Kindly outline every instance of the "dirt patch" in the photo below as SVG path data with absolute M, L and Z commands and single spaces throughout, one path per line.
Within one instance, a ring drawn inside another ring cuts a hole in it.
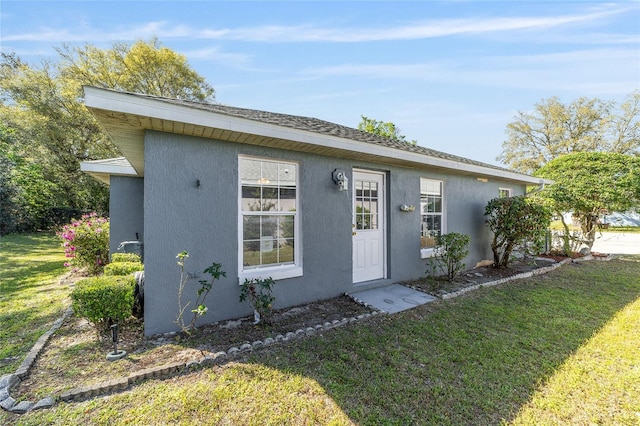
M 190 336 L 183 333 L 172 333 L 144 338 L 142 321 L 133 318 L 122 325 L 119 331 L 118 349 L 127 351 L 127 356 L 115 362 L 106 361 L 106 354 L 113 351 L 113 343 L 110 336 L 98 336 L 94 327 L 84 319 L 73 316 L 67 319 L 50 340 L 31 370 L 30 374 L 12 392 L 13 398 L 32 400 L 54 395 L 79 386 L 88 386 L 118 377 L 124 377 L 147 368 L 175 362 L 187 362 L 249 343 L 306 328 L 371 312 L 371 308 L 355 303 L 348 295 L 276 311 L 273 316 L 270 324 L 253 324 L 253 316 L 201 326 Z
M 480 284 L 488 283 L 523 273 L 529 272 L 543 267 L 547 267 L 567 258 L 563 256 L 549 256 L 544 258 L 541 257 L 536 260 L 522 260 L 511 262 L 509 268 L 503 269 L 499 269 L 488 266 L 479 267 L 465 271 L 458 275 L 452 282 L 443 277 L 435 277 L 437 278 L 426 277 L 401 283 L 407 285 L 434 295 L 440 297 L 447 293 L 451 293 Z

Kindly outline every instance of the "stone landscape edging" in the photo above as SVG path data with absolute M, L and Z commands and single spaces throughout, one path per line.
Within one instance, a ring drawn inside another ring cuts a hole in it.
M 345 294 L 357 303 L 372 309 L 372 312 L 329 322 L 283 334 L 279 334 L 274 338 L 267 338 L 263 341 L 259 340 L 223 351 L 186 362 L 176 362 L 153 367 L 135 372 L 126 377 L 74 388 L 63 392 L 59 395 L 42 398 L 38 402 L 24 401 L 17 402 L 10 394 L 10 390 L 26 377 L 51 336 L 72 313 L 72 308 L 67 308 L 62 317 L 55 321 L 49 330 L 39 338 L 15 373 L 0 377 L 0 406 L 5 410 L 15 414 L 23 414 L 30 411 L 52 407 L 60 400 L 66 402 L 75 402 L 122 391 L 149 379 L 164 379 L 214 365 L 218 365 L 239 355 L 259 348 L 313 335 L 323 331 L 370 318 L 374 316 L 387 314 L 349 294 Z M 588 255 L 577 259 L 568 258 L 551 265 L 498 280 L 474 285 L 454 292 L 442 294 L 441 299 L 447 300 L 481 288 L 494 286 L 515 280 L 545 274 L 571 262 L 577 263 L 592 260 L 606 261 L 615 258 L 610 255 L 605 257 Z
M 445 300 L 457 297 L 471 291 L 486 287 L 490 287 L 502 284 L 514 280 L 527 278 L 548 273 L 568 263 L 572 262 L 572 258 L 568 258 L 548 266 L 535 269 L 531 271 L 525 272 L 508 277 L 485 283 L 481 283 L 470 286 L 454 292 L 442 294 L 441 299 Z
M 5 410 L 15 414 L 22 414 L 34 410 L 53 407 L 57 401 L 76 402 L 125 390 L 148 379 L 164 379 L 228 361 L 235 357 L 259 348 L 313 335 L 327 330 L 387 313 L 377 310 L 369 305 L 363 304 L 372 309 L 372 312 L 329 322 L 283 334 L 279 334 L 274 337 L 248 343 L 196 359 L 185 362 L 176 362 L 148 368 L 133 373 L 126 377 L 105 381 L 91 385 L 81 386 L 65 391 L 58 395 L 44 398 L 35 403 L 30 401 L 17 402 L 10 394 L 10 390 L 20 383 L 21 379 L 27 376 L 30 369 L 50 337 L 70 314 L 71 308 L 67 309 L 64 315 L 56 321 L 49 331 L 42 336 L 34 346 L 16 372 L 0 377 L 0 406 Z
M 27 355 L 15 373 L 0 377 L 0 405 L 4 410 L 18 414 L 22 414 L 28 411 L 53 407 L 55 400 L 51 397 L 43 398 L 37 402 L 24 401 L 18 402 L 9 394 L 10 390 L 29 374 L 30 370 L 44 348 L 51 336 L 60 328 L 63 323 L 72 313 L 72 308 L 68 307 L 64 312 L 62 316 L 55 321 L 48 331 L 43 334 L 36 342 Z

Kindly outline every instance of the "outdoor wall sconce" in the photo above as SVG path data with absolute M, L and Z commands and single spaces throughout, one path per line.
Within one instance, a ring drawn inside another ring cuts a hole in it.
M 401 206 L 400 204 L 400 211 L 405 212 L 412 212 L 414 211 L 416 207 L 413 205 L 402 204 Z
M 347 191 L 349 190 L 348 179 L 345 172 L 336 168 L 333 172 L 332 175 L 333 182 L 337 185 L 340 191 Z

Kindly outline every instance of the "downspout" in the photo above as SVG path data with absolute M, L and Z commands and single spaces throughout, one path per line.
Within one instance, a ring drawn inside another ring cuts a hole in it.
M 543 190 L 544 190 L 546 182 L 542 179 L 540 179 L 538 188 L 532 191 L 525 194 L 525 196 L 529 196 L 540 192 Z
M 536 189 L 530 192 L 525 194 L 525 197 L 528 197 L 532 195 L 540 192 L 545 189 L 544 188 L 546 183 L 544 179 L 540 179 L 539 182 L 539 187 Z M 545 236 L 545 253 L 549 253 L 549 251 L 551 247 L 551 231 L 549 228 Z M 564 221 L 563 219 L 563 223 L 564 225 Z

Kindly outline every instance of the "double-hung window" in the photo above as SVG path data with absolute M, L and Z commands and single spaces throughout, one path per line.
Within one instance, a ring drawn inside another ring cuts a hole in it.
M 511 189 L 509 188 L 499 188 L 499 198 L 507 198 L 511 197 Z
M 424 257 L 430 256 L 437 242 L 438 237 L 444 233 L 444 210 L 443 181 L 421 178 L 420 181 L 420 203 L 421 227 L 420 232 L 421 248 L 421 252 Z
M 302 275 L 301 255 L 299 232 L 299 209 L 298 172 L 299 168 L 297 163 L 257 158 L 239 157 L 240 192 L 239 245 L 239 275 L 240 279 L 272 276 L 275 280 Z

